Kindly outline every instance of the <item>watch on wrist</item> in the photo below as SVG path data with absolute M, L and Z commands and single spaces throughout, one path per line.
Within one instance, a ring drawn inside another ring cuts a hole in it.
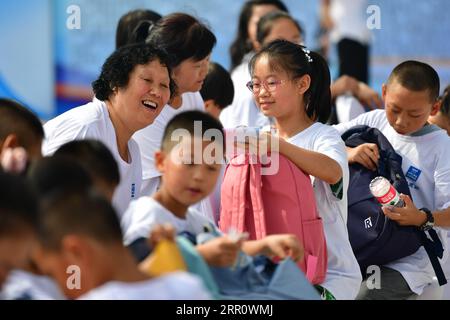
M 425 208 L 421 208 L 420 211 L 424 212 L 426 214 L 427 218 L 427 219 L 424 224 L 423 224 L 418 228 L 423 231 L 427 231 L 433 228 L 434 226 L 434 219 L 432 213 L 429 209 Z

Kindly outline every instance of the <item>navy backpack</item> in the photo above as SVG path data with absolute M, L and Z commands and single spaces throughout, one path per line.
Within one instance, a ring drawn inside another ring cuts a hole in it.
M 443 248 L 435 230 L 431 229 L 427 232 L 431 238 L 430 240 L 424 232 L 413 226 L 401 226 L 384 215 L 380 204 L 371 193 L 369 189 L 369 182 L 377 176 L 382 176 L 388 179 L 399 192 L 411 196 L 407 181 L 402 170 L 402 157 L 397 154 L 389 142 L 378 129 L 360 125 L 352 128 L 345 132 L 342 137 L 347 147 L 356 147 L 365 143 L 375 143 L 378 147 L 380 156 L 377 171 L 372 171 L 357 163 L 349 165 L 350 177 L 348 191 L 348 220 L 347 225 L 351 246 L 360 266 L 363 276 L 369 265 L 382 265 L 413 254 L 423 245 L 428 255 L 441 285 L 447 283 L 437 257 L 442 258 Z

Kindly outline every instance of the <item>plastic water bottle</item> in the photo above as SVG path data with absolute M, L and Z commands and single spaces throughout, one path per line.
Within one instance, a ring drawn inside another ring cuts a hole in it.
M 405 205 L 404 201 L 400 198 L 400 194 L 398 192 L 386 178 L 381 176 L 379 176 L 370 181 L 369 188 L 374 197 L 380 202 L 382 206 L 389 206 L 402 207 Z

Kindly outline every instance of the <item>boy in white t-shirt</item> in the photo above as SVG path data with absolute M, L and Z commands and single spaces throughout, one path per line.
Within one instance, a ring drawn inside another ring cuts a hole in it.
M 450 141 L 446 132 L 427 122 L 430 115 L 435 115 L 439 108 L 439 78 L 437 72 L 429 65 L 416 61 L 406 61 L 394 68 L 388 80 L 387 84 L 383 85 L 382 93 L 385 104 L 385 110 L 377 110 L 364 114 L 349 122 L 337 125 L 336 129 L 341 133 L 356 125 L 366 125 L 379 129 L 386 137 L 399 155 L 403 157 L 402 168 L 409 185 L 413 201 L 408 196 L 402 196 L 406 204 L 405 208 L 383 209 L 384 213 L 391 219 L 396 221 L 401 225 L 413 225 L 426 230 L 431 227 L 450 226 L 450 146 Z M 435 274 L 425 250 L 422 246 L 417 252 L 409 256 L 381 266 L 381 290 L 367 290 L 364 282 L 359 297 L 363 299 L 409 299 L 421 294 L 426 286 L 432 283 Z M 374 169 L 378 162 L 379 152 L 375 144 L 364 144 L 353 149 L 347 148 L 349 163 L 359 163 L 370 169 Z M 438 233 L 445 247 L 446 231 L 438 228 Z M 445 260 L 447 254 L 445 250 L 441 263 Z
M 152 279 L 140 271 L 135 260 L 129 251 L 122 243 L 122 234 L 119 221 L 111 204 L 103 197 L 91 191 L 70 192 L 65 189 L 46 197 L 42 202 L 42 210 L 39 223 L 39 244 L 35 252 L 35 260 L 41 269 L 55 279 L 61 289 L 68 298 L 91 299 L 138 299 L 142 300 L 153 299 L 209 299 L 209 295 L 199 279 L 184 272 L 179 272 Z
M 206 113 L 198 111 L 189 111 L 177 115 L 168 124 L 165 131 L 161 149 L 155 156 L 157 168 L 162 172 L 162 181 L 161 188 L 151 197 L 142 197 L 131 203 L 122 220 L 122 227 L 124 231 L 124 241 L 127 246 L 139 239 L 148 237 L 155 226 L 168 223 L 172 224 L 177 232 L 186 231 L 194 235 L 204 232 L 205 228 L 215 228 L 213 222 L 189 206 L 208 196 L 213 189 L 219 174 L 224 152 L 223 128 L 219 121 Z M 299 259 L 301 255 L 301 250 L 297 239 L 291 235 L 271 235 L 261 240 L 249 241 L 236 240 L 226 236 L 219 237 L 203 244 L 197 245 L 197 250 L 209 265 L 213 266 L 226 267 L 230 266 L 235 262 L 240 248 L 249 255 L 264 254 L 282 258 L 290 256 L 295 260 Z

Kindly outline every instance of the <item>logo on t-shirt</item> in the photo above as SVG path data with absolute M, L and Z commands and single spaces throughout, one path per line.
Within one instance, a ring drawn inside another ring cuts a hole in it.
M 410 166 L 406 174 L 406 178 L 408 178 L 413 181 L 416 182 L 418 179 L 421 173 L 421 170 L 412 166 Z
M 134 198 L 136 193 L 136 188 L 135 183 L 132 183 L 131 186 L 131 198 Z
M 415 183 L 418 180 L 421 173 L 421 170 L 412 166 L 410 166 L 405 175 L 408 180 L 409 183 L 408 184 L 410 188 L 419 189 Z

